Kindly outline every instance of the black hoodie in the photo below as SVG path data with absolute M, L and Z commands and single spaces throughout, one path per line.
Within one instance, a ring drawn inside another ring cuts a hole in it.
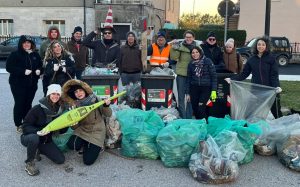
M 41 72 L 39 73 L 42 74 L 42 60 L 37 52 L 35 52 L 35 44 L 31 37 L 29 36 L 22 35 L 19 40 L 18 47 L 17 51 L 12 52 L 9 56 L 6 63 L 6 70 L 10 73 L 9 82 L 12 85 L 14 85 L 22 87 L 36 87 L 37 85 L 38 80 L 40 76 L 35 74 L 35 72 L 38 68 Z M 28 52 L 23 49 L 22 45 L 25 41 L 28 41 L 32 44 L 31 51 L 32 52 Z M 32 71 L 30 75 L 25 75 L 25 70 L 27 69 Z

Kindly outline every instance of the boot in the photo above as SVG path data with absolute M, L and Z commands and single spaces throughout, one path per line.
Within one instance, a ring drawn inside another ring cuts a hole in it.
M 40 151 L 38 150 L 36 151 L 35 160 L 37 161 L 41 161 L 41 159 L 42 159 L 40 155 Z
M 29 174 L 27 175 L 34 176 L 39 174 L 39 170 L 35 167 L 35 165 L 34 161 L 29 161 L 31 162 L 27 162 L 26 164 L 25 171 Z

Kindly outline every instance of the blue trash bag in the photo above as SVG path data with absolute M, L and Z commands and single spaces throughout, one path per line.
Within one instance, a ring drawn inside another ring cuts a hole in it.
M 52 138 L 53 141 L 61 151 L 66 152 L 68 150 L 67 143 L 69 140 L 69 139 L 73 134 L 74 130 L 73 130 L 69 127 L 67 131 L 65 133 L 61 134 L 58 133 L 53 135 Z

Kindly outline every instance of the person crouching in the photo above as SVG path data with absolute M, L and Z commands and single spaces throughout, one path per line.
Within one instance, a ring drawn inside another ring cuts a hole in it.
M 72 135 L 67 144 L 69 149 L 79 151 L 83 148 L 83 163 L 86 165 L 91 165 L 95 162 L 98 157 L 100 152 L 104 149 L 104 142 L 106 135 L 106 129 L 104 119 L 104 117 L 111 117 L 112 111 L 109 106 L 111 101 L 107 98 L 104 105 L 99 108 L 94 110 L 86 117 L 73 127 L 74 131 L 74 135 Z M 90 86 L 86 83 L 82 81 L 78 80 L 69 80 L 64 84 L 63 89 L 64 101 L 72 107 L 76 107 L 87 106 L 95 103 L 99 101 L 97 97 L 93 92 Z

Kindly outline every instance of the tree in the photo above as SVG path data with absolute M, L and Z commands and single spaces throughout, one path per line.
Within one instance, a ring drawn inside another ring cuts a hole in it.
M 218 15 L 217 14 L 213 16 L 208 14 L 201 15 L 203 14 L 199 13 L 195 14 L 189 13 L 188 14 L 184 14 L 180 17 L 179 22 L 179 28 L 184 29 L 198 29 L 208 24 L 211 25 L 224 25 L 224 19 Z

